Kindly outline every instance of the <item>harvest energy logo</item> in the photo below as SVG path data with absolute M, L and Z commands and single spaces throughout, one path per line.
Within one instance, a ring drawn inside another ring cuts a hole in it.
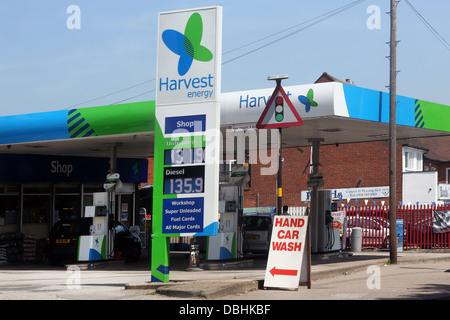
M 189 70 L 194 60 L 205 62 L 212 60 L 213 56 L 212 52 L 207 48 L 200 44 L 202 39 L 203 31 L 203 24 L 202 19 L 199 13 L 193 13 L 190 17 L 187 23 L 183 34 L 175 30 L 169 29 L 165 30 L 162 34 L 162 38 L 165 44 L 171 51 L 179 56 L 178 69 L 178 74 L 183 77 Z
M 312 99 L 314 99 L 314 93 L 313 89 L 309 89 L 306 96 L 300 95 L 298 96 L 298 100 L 303 104 L 305 105 L 305 111 L 308 112 L 310 111 L 311 107 L 317 107 L 318 105 L 318 103 Z

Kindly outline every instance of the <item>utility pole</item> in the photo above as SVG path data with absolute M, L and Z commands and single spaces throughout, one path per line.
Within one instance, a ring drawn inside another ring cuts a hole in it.
M 396 131 L 396 78 L 397 74 L 396 67 L 396 55 L 397 39 L 396 35 L 397 29 L 397 0 L 390 0 L 390 79 L 390 109 L 389 132 L 389 182 L 389 190 L 390 196 L 389 205 L 390 209 L 389 213 L 390 233 L 389 239 L 390 255 L 390 262 L 393 264 L 397 264 L 397 244 L 396 222 L 397 210 L 396 189 L 397 185 L 396 178 L 396 142 L 397 138 Z

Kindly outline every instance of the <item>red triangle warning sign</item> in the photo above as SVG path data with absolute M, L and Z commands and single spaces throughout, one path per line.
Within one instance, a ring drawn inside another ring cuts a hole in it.
M 287 95 L 281 85 L 277 85 L 272 95 L 256 125 L 257 129 L 263 129 L 278 128 L 296 126 L 301 126 L 303 123 L 303 121 Z

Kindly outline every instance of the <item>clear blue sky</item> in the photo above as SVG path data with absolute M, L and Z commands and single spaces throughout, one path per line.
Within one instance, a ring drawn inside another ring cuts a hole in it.
M 154 100 L 154 92 L 142 94 L 155 88 L 154 81 L 111 95 L 107 95 L 153 79 L 156 75 L 157 12 L 218 4 L 223 6 L 223 53 L 298 24 L 352 2 L 354 0 L 224 0 L 220 1 L 172 0 L 69 0 L 2 0 L 0 10 L 0 116 L 66 109 L 73 106 L 85 107 L 111 104 L 124 100 L 128 102 Z M 311 84 L 325 71 L 340 79 L 350 78 L 357 86 L 386 91 L 389 80 L 389 48 L 386 43 L 389 39 L 389 0 L 367 0 L 350 9 L 263 49 L 222 65 L 222 92 L 271 87 L 273 83 L 266 81 L 268 75 L 289 74 L 289 79 L 284 81 L 283 85 Z M 450 51 L 437 40 L 407 5 L 405 1 L 401 1 L 398 7 L 398 66 L 398 94 L 450 105 L 449 75 L 450 67 Z M 445 39 L 450 42 L 450 0 L 408 0 Z M 65 22 L 71 15 L 65 11 L 72 3 L 80 7 L 81 29 L 69 30 Z M 380 29 L 370 30 L 365 23 L 370 16 L 366 11 L 371 4 L 380 7 Z M 224 62 L 281 37 L 284 33 L 259 43 L 224 55 Z M 105 95 L 109 96 L 87 103 L 81 103 Z

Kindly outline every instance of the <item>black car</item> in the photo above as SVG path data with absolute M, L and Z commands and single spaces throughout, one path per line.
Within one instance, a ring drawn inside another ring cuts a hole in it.
M 77 260 L 78 246 L 79 236 L 90 235 L 90 227 L 93 223 L 93 218 L 77 218 L 79 219 L 64 220 L 58 221 L 52 228 L 47 239 L 46 256 L 50 264 L 55 265 L 61 264 L 64 260 L 68 262 Z M 128 261 L 137 261 L 141 254 L 142 243 L 140 239 L 137 235 L 130 232 L 127 227 L 118 221 L 114 221 L 114 253 L 120 252 L 120 256 Z

